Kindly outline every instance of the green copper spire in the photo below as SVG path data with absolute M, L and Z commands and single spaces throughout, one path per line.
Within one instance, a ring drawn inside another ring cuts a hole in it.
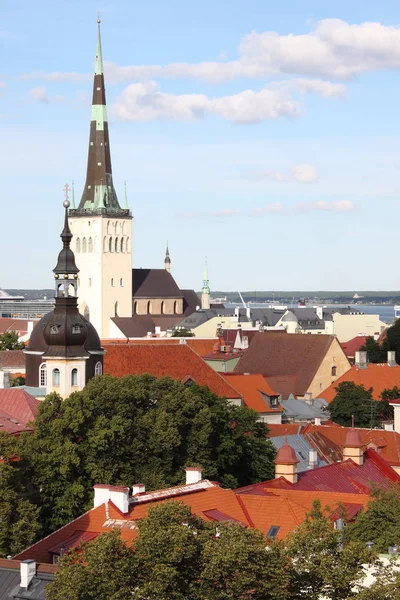
M 208 272 L 207 259 L 206 259 L 204 271 L 203 276 L 203 282 L 202 293 L 205 294 L 210 294 L 210 289 Z
M 100 17 L 99 15 L 97 20 L 98 26 L 97 45 L 96 50 L 95 71 L 95 75 L 99 75 L 103 74 L 103 65 L 102 54 L 101 39 L 100 26 L 101 22 Z

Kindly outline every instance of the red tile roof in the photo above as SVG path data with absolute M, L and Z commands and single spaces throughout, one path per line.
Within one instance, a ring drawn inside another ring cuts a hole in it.
M 342 347 L 345 353 L 348 358 L 355 358 L 355 352 L 359 351 L 364 346 L 366 342 L 367 336 L 356 336 L 350 340 L 341 344 Z
M 320 393 L 320 397 L 325 399 L 327 402 L 331 402 L 334 398 L 336 394 L 335 388 L 342 382 L 347 381 L 351 381 L 358 385 L 364 385 L 365 389 L 373 388 L 373 398 L 379 400 L 380 395 L 384 389 L 390 389 L 396 386 L 400 387 L 400 366 L 390 366 L 386 363 L 378 364 L 369 363 L 365 369 L 360 369 L 354 364 L 350 370 L 340 377 L 330 386 Z
M 279 384 L 279 378 L 295 378 L 290 380 L 290 391 L 297 396 L 303 396 L 307 391 L 319 367 L 332 344 L 339 344 L 334 336 L 324 335 L 289 334 L 285 332 L 266 331 L 255 335 L 247 351 L 233 370 L 239 373 L 259 373 L 268 378 L 275 378 L 274 380 L 268 379 L 269 384 L 282 394 Z M 285 397 L 287 397 L 287 387 L 285 382 Z
M 121 377 L 129 374 L 138 375 L 147 373 L 160 377 L 168 376 L 184 382 L 190 378 L 196 383 L 207 387 L 218 396 L 230 399 L 237 399 L 242 398 L 238 391 L 228 384 L 224 378 L 210 367 L 186 344 L 133 344 L 109 344 L 105 343 L 103 347 L 106 351 L 104 359 L 104 372 L 116 377 Z
M 2 388 L 0 391 L 0 430 L 4 430 L 10 433 L 18 433 L 25 430 L 28 422 L 33 421 L 38 411 L 39 401 L 24 390 L 20 388 Z
M 20 368 L 25 372 L 25 356 L 22 350 L 5 350 L 0 352 L 0 368 Z
M 364 465 L 357 465 L 351 460 L 339 463 L 335 463 L 322 467 L 300 473 L 296 484 L 292 484 L 282 477 L 243 488 L 241 491 L 248 491 L 252 493 L 255 489 L 261 491 L 267 491 L 271 488 L 337 492 L 369 494 L 374 485 L 383 486 L 387 485 L 389 481 L 400 483 L 400 477 L 374 450 L 368 449 L 364 456 Z
M 191 337 L 187 338 L 167 337 L 163 337 L 159 338 L 141 338 L 117 340 L 102 340 L 102 346 L 111 344 L 134 345 L 147 345 L 156 347 L 159 345 L 177 345 L 181 344 L 183 340 L 186 344 L 200 356 L 204 356 L 213 352 L 216 344 L 219 346 L 219 340 L 217 337 L 211 338 L 201 338 Z
M 28 322 L 33 322 L 35 325 L 38 321 L 38 319 L 17 319 L 0 317 L 0 334 L 12 331 L 16 331 L 19 335 L 26 334 L 28 330 Z
M 245 375 L 234 373 L 223 373 L 222 376 L 226 379 L 229 384 L 237 390 L 243 398 L 244 402 L 247 407 L 251 408 L 259 413 L 282 413 L 283 409 L 281 405 L 275 408 L 270 408 L 266 400 L 262 397 L 261 392 L 268 396 L 279 396 L 279 394 L 273 390 L 262 376 L 258 374 L 250 375 Z
M 324 507 L 329 505 L 333 512 L 339 503 L 345 504 L 351 515 L 356 514 L 361 507 L 367 504 L 370 496 L 359 493 L 337 493 L 318 491 L 303 491 L 295 489 L 265 489 L 255 486 L 238 490 L 221 489 L 218 484 L 203 480 L 195 490 L 193 485 L 184 485 L 140 495 L 131 499 L 128 514 L 122 514 L 111 501 L 103 504 L 89 511 L 67 525 L 46 537 L 17 555 L 18 560 L 34 559 L 45 563 L 52 561 L 52 553 L 58 553 L 62 547 L 76 547 L 81 540 L 94 539 L 98 534 L 118 529 L 123 540 L 129 543 L 138 536 L 137 521 L 147 516 L 150 506 L 173 498 L 182 502 L 191 508 L 192 513 L 207 521 L 222 522 L 236 522 L 248 527 L 255 527 L 267 534 L 272 526 L 279 527 L 277 538 L 282 539 L 299 525 L 310 511 L 314 500 L 319 498 Z

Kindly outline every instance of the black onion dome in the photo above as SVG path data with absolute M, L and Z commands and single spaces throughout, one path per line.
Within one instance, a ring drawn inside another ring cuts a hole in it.
M 57 266 L 52 271 L 57 275 L 62 275 L 66 274 L 71 275 L 76 275 L 80 272 L 75 263 L 75 257 L 73 252 L 70 248 L 70 243 L 73 236 L 69 227 L 68 216 L 69 201 L 64 202 L 65 213 L 64 228 L 60 236 L 63 242 L 63 247 L 58 256 Z
M 52 318 L 54 311 L 51 311 L 42 317 L 34 327 L 32 332 L 30 336 L 29 343 L 26 350 L 30 351 L 39 352 L 44 352 L 48 346 L 44 338 L 44 329 L 48 323 Z

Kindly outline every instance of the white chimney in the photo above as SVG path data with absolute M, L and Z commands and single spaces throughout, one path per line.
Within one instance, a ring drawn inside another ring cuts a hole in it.
M 321 418 L 319 417 L 315 417 L 314 422 L 314 423 L 316 426 L 320 426 L 321 424 Z
M 312 405 L 313 403 L 312 392 L 306 392 L 305 394 L 304 401 L 307 403 L 305 404 Z
M 155 334 L 159 335 L 161 332 L 161 328 L 160 326 L 156 326 L 155 329 Z
M 251 309 L 250 307 L 246 307 L 246 316 L 249 320 L 251 317 Z
M 389 401 L 390 406 L 393 406 L 394 412 L 394 431 L 398 433 L 400 433 L 400 399 L 396 399 L 398 400 Z
M 322 320 L 323 318 L 323 307 L 321 306 L 316 306 L 315 308 L 317 317 Z
M 185 468 L 186 476 L 186 485 L 197 483 L 201 481 L 202 480 L 202 476 L 203 468 L 199 466 L 194 466 L 196 467 L 187 467 Z
M 34 325 L 33 321 L 28 321 L 27 328 L 27 333 L 30 338 L 30 336 L 33 330 Z
M 318 459 L 317 451 L 314 449 L 310 449 L 309 452 L 309 468 L 312 469 L 317 467 Z
M 139 484 L 134 484 L 132 487 L 132 496 L 137 495 L 145 492 L 145 485 L 141 483 L 137 483 Z
M 9 374 L 6 372 L 0 369 L 0 389 L 7 388 L 9 387 Z
M 360 369 L 366 369 L 367 367 L 367 355 L 366 351 L 356 351 L 355 354 L 355 365 Z
M 98 484 L 94 486 L 94 508 L 95 508 L 111 500 L 115 506 L 124 514 L 129 513 L 129 488 L 124 486 L 117 486 Z
M 388 351 L 387 354 L 387 362 L 388 366 L 394 367 L 397 366 L 395 354 L 396 354 L 395 351 Z
M 20 574 L 21 580 L 20 587 L 21 587 L 27 590 L 30 584 L 36 573 L 36 560 L 25 560 L 20 562 Z
M 385 423 L 384 426 L 384 430 L 387 431 L 394 431 L 394 423 Z

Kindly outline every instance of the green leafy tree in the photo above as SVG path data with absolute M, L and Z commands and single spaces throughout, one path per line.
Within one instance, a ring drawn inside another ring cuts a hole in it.
M 41 516 L 46 532 L 56 529 L 79 515 L 92 505 L 92 486 L 96 483 L 131 485 L 135 481 L 143 481 L 149 489 L 180 484 L 184 479 L 184 467 L 190 464 L 200 464 L 204 467 L 203 476 L 230 486 L 245 485 L 270 478 L 274 475 L 275 450 L 265 435 L 267 430 L 264 424 L 257 421 L 257 414 L 247 408 L 234 406 L 210 392 L 209 388 L 193 385 L 188 387 L 169 378 L 158 379 L 149 375 L 129 376 L 118 379 L 107 376 L 93 378 L 84 389 L 63 400 L 56 394 L 50 394 L 40 405 L 33 433 L 25 436 L 23 447 L 23 468 L 25 476 L 38 492 L 37 501 L 41 506 Z
M 15 554 L 31 544 L 36 538 L 40 532 L 39 515 L 39 509 L 24 498 L 24 490 L 19 475 L 18 462 L 19 440 L 5 432 L 0 432 L 0 453 L 1 457 L 0 468 L 0 556 L 4 557 L 10 554 Z
M 49 600 L 124 600 L 132 597 L 132 591 L 135 586 L 135 557 L 133 549 L 128 547 L 121 539 L 118 530 L 113 532 L 101 535 L 92 542 L 82 545 L 79 549 L 66 554 L 59 562 L 59 570 L 54 581 L 47 586 L 46 593 Z
M 382 362 L 386 362 L 387 351 L 395 351 L 396 362 L 400 365 L 400 319 L 397 319 L 392 326 L 388 328 L 386 332 L 386 336 L 382 344 L 382 348 L 384 355 Z
M 25 377 L 21 376 L 16 376 L 18 377 L 11 377 L 9 380 L 9 387 L 17 387 L 25 385 Z
M 356 596 L 355 586 L 364 573 L 363 566 L 371 561 L 371 553 L 363 543 L 357 542 L 344 543 L 341 531 L 333 529 L 331 521 L 321 509 L 320 501 L 315 501 L 313 509 L 306 519 L 289 538 L 287 545 L 287 551 L 292 561 L 290 578 L 293 597 L 297 600 L 305 599 L 310 600 L 319 600 L 323 597 L 327 600 L 346 600 Z
M 172 337 L 195 337 L 195 333 L 188 329 L 181 327 L 173 330 L 172 335 Z
M 365 427 L 376 426 L 380 421 L 379 402 L 372 400 L 372 388 L 367 389 L 362 385 L 358 385 L 350 381 L 343 381 L 335 388 L 336 392 L 335 397 L 328 408 L 331 419 L 337 423 L 344 426 L 351 426 L 354 415 L 354 422 L 357 427 Z
M 376 581 L 370 586 L 366 588 L 360 588 L 357 596 L 357 600 L 400 600 L 400 574 L 397 569 L 397 565 L 390 564 L 385 567 L 378 568 L 374 575 L 376 577 Z
M 373 363 L 381 363 L 386 362 L 387 358 L 387 351 L 372 337 L 367 337 L 365 345 L 360 349 L 367 352 L 367 356 L 368 362 Z
M 368 504 L 368 508 L 360 514 L 354 523 L 350 523 L 346 529 L 346 538 L 350 540 L 358 540 L 365 543 L 369 541 L 374 542 L 374 548 L 379 552 L 386 553 L 391 545 L 399 544 L 400 536 L 400 486 L 394 485 L 388 489 L 377 489 L 373 491 L 374 499 Z
M 19 350 L 24 348 L 25 344 L 22 342 L 18 342 L 18 336 L 17 332 L 13 331 L 9 331 L 0 335 L 0 351 L 9 350 Z

